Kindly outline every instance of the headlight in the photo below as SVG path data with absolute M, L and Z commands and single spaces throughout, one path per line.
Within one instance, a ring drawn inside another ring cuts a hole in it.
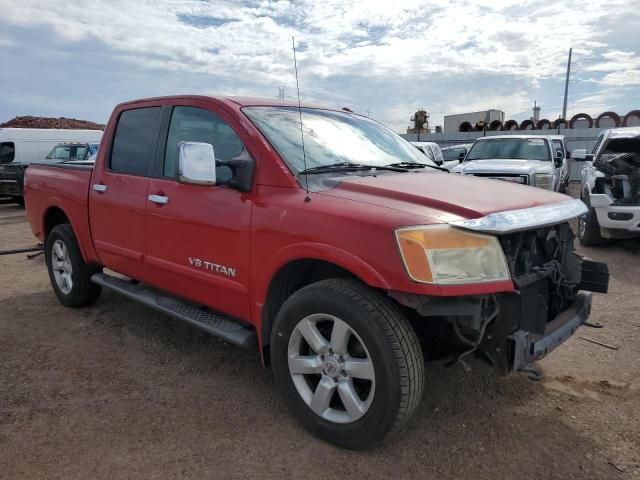
M 416 282 L 445 285 L 490 282 L 510 279 L 509 269 L 497 237 L 469 232 L 446 225 L 433 225 L 435 226 L 413 227 L 398 229 L 395 233 L 401 255 L 410 278 Z
M 535 177 L 535 185 L 538 187 L 551 190 L 552 186 L 553 176 L 548 174 L 536 174 Z

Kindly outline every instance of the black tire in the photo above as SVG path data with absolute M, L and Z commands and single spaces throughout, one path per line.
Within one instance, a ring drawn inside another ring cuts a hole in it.
M 568 190 L 568 180 L 566 181 L 562 181 L 559 187 L 559 193 L 561 193 L 566 194 Z
M 45 244 L 45 258 L 52 287 L 61 304 L 70 307 L 78 307 L 90 305 L 96 302 L 100 295 L 102 287 L 91 282 L 91 276 L 101 270 L 100 268 L 86 264 L 83 259 L 76 238 L 70 225 L 68 224 L 61 224 L 54 227 L 47 237 Z M 71 275 L 72 285 L 69 292 L 66 293 L 61 290 L 56 280 L 52 263 L 54 245 L 57 241 L 61 241 L 67 249 L 70 262 L 72 269 Z
M 420 402 L 424 386 L 424 363 L 423 354 L 414 330 L 398 306 L 385 296 L 354 280 L 328 279 L 306 286 L 290 297 L 278 312 L 272 332 L 270 349 L 272 366 L 276 383 L 281 391 L 292 414 L 313 434 L 333 444 L 350 449 L 361 449 L 371 447 L 399 429 L 410 419 Z M 332 315 L 344 321 L 363 343 L 372 361 L 375 374 L 375 391 L 369 407 L 362 417 L 350 423 L 336 423 L 325 419 L 311 409 L 298 392 L 289 370 L 288 355 L 289 340 L 299 321 L 311 315 L 318 313 Z
M 606 241 L 601 235 L 600 227 L 595 209 L 589 205 L 588 195 L 583 195 L 582 199 L 589 209 L 587 213 L 579 218 L 578 221 L 579 239 L 581 244 L 585 246 L 595 246 L 604 244 Z

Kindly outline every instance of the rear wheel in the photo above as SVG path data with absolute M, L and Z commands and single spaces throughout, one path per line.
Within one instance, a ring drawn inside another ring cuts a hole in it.
M 355 449 L 366 448 L 379 442 L 406 423 L 415 410 L 421 398 L 424 381 L 424 363 L 421 349 L 412 327 L 397 306 L 377 292 L 355 281 L 339 279 L 331 279 L 312 284 L 300 290 L 287 300 L 278 314 L 271 336 L 271 357 L 275 380 L 281 390 L 290 409 L 306 428 L 319 437 L 342 447 Z
M 101 292 L 101 287 L 91 282 L 91 276 L 101 270 L 99 268 L 86 264 L 83 259 L 75 236 L 69 224 L 61 224 L 54 227 L 47 237 L 45 244 L 45 255 L 50 279 L 54 292 L 62 304 L 69 307 L 78 307 L 93 304 L 98 298 Z

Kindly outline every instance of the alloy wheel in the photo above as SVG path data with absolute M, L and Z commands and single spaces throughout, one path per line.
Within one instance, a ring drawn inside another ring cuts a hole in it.
M 372 360 L 363 341 L 347 323 L 337 317 L 326 314 L 314 314 L 306 317 L 297 324 L 290 337 L 288 345 L 288 362 L 290 375 L 299 394 L 309 408 L 324 419 L 336 423 L 351 423 L 362 417 L 368 410 L 372 403 L 375 392 L 375 372 Z
M 63 241 L 58 239 L 53 244 L 52 248 L 51 263 L 56 285 L 63 294 L 67 295 L 71 292 L 73 285 L 72 275 L 73 271 L 69 252 Z

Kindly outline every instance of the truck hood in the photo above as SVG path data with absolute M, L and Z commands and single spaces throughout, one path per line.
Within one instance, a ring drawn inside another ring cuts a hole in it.
M 538 173 L 553 173 L 553 162 L 547 161 L 512 159 L 487 159 L 485 160 L 475 160 L 461 163 L 451 171 L 458 173 L 466 174 L 481 173 L 493 173 L 527 175 Z
M 336 187 L 318 193 L 326 195 L 402 211 L 432 220 L 428 223 L 448 222 L 480 218 L 492 213 L 508 211 L 553 204 L 569 200 L 567 196 L 542 189 L 509 183 L 445 173 L 424 171 L 361 177 L 342 177 Z M 416 224 L 425 223 L 424 219 L 417 219 Z

